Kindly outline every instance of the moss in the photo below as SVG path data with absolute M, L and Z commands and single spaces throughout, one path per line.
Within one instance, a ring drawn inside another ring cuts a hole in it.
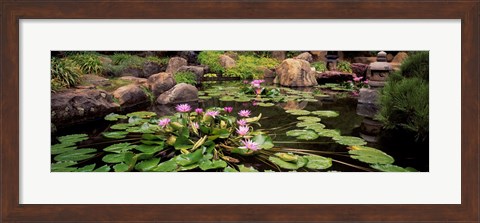
M 236 62 L 236 66 L 228 69 L 226 71 L 223 76 L 232 77 L 239 77 L 243 79 L 248 79 L 252 78 L 254 79 L 263 77 L 264 69 L 270 69 L 274 68 L 280 63 L 276 60 L 271 58 L 263 57 L 250 56 L 244 55 L 240 55 Z
M 198 60 L 201 64 L 206 65 L 209 67 L 210 71 L 214 73 L 221 74 L 225 71 L 223 67 L 221 66 L 219 58 L 223 53 L 223 51 L 203 51 L 198 54 Z
M 109 80 L 111 84 L 106 86 L 97 86 L 98 89 L 104 90 L 108 92 L 110 92 L 114 91 L 119 88 L 123 86 L 125 86 L 134 82 L 131 81 L 118 78 L 113 78 Z

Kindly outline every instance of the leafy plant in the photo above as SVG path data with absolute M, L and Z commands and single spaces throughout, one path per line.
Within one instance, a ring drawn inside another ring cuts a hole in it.
M 337 64 L 337 70 L 342 72 L 351 73 L 352 73 L 352 70 L 350 62 L 346 61 L 339 61 Z
M 196 85 L 197 81 L 196 80 L 196 74 L 192 72 L 186 71 L 183 71 L 175 73 L 174 78 L 177 84 L 178 83 L 184 83 L 194 85 Z
M 209 67 L 210 71 L 215 73 L 220 74 L 224 73 L 225 69 L 221 66 L 219 59 L 221 54 L 222 56 L 223 52 L 224 51 L 203 51 L 198 54 L 198 60 L 201 64 L 206 65 Z
M 217 74 L 213 73 L 206 73 L 208 74 L 204 74 L 203 77 L 208 78 L 212 78 L 217 77 Z
M 244 55 L 240 55 L 236 62 L 236 66 L 228 69 L 225 71 L 224 76 L 231 77 L 239 77 L 243 79 L 248 79 L 252 78 L 255 79 L 263 77 L 264 69 L 269 69 L 273 68 L 279 64 L 277 60 L 271 58 L 251 56 Z
M 69 59 L 61 59 L 53 57 L 51 60 L 51 76 L 52 90 L 57 90 L 64 87 L 66 88 L 74 86 L 79 83 L 80 78 L 82 74 L 80 69 L 76 63 Z
M 428 82 L 429 80 L 429 52 L 427 51 L 420 51 L 412 54 L 406 59 L 403 62 L 400 67 L 401 72 L 401 76 L 409 78 L 412 77 L 416 77 Z
M 315 62 L 311 63 L 311 66 L 314 67 L 316 71 L 321 72 L 325 72 L 327 70 L 326 63 L 322 61 L 318 61 L 320 62 Z
M 103 72 L 103 65 L 99 58 L 97 53 L 89 52 L 82 52 L 84 53 L 79 53 L 69 57 L 72 60 L 76 63 L 77 63 L 80 68 L 84 74 L 99 74 Z

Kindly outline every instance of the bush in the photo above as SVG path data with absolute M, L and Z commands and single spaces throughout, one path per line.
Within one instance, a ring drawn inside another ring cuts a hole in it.
M 311 63 L 311 66 L 314 67 L 316 71 L 321 72 L 325 72 L 327 70 L 326 63 L 322 61 L 318 62 L 315 62 Z
M 386 129 L 403 130 L 414 133 L 416 141 L 424 141 L 428 139 L 429 125 L 429 109 L 428 60 L 428 52 L 423 52 L 409 56 L 401 66 L 400 71 L 394 73 L 389 76 L 387 83 L 381 92 L 379 101 L 381 108 L 376 118 L 383 122 Z
M 240 55 L 236 62 L 236 66 L 228 69 L 225 71 L 224 76 L 231 77 L 239 77 L 243 79 L 247 79 L 251 78 L 256 79 L 262 77 L 264 73 L 264 68 L 269 69 L 273 68 L 280 63 L 276 60 L 271 58 Z
M 128 68 L 143 69 L 145 63 L 150 62 L 156 63 L 162 66 L 167 65 L 169 59 L 168 57 L 162 58 L 151 56 L 146 57 L 146 58 L 126 53 L 116 53 L 110 56 L 111 60 L 112 58 L 112 63 L 104 67 L 105 73 L 109 74 L 113 76 L 117 76 L 123 71 Z
M 51 60 L 51 83 L 52 91 L 56 91 L 62 88 L 66 88 L 74 86 L 78 83 L 80 79 L 82 74 L 80 69 L 76 63 L 68 58 L 62 59 L 57 58 L 53 57 Z
M 174 78 L 177 83 L 184 83 L 194 85 L 196 85 L 196 74 L 195 74 L 192 72 L 184 71 L 186 72 L 179 72 L 175 73 Z
M 351 64 L 347 61 L 342 61 L 338 62 L 337 66 L 337 70 L 342 72 L 351 73 L 352 73 L 352 71 Z
M 90 52 L 87 52 L 83 53 L 75 54 L 69 57 L 69 59 L 70 59 L 76 63 L 77 63 L 81 70 L 83 74 L 98 74 L 102 73 L 103 69 L 103 65 L 98 56 L 98 54 Z
M 201 64 L 206 65 L 208 66 L 211 72 L 217 73 L 219 74 L 224 73 L 225 69 L 221 66 L 219 58 L 223 53 L 223 51 L 203 51 L 198 54 L 198 60 Z

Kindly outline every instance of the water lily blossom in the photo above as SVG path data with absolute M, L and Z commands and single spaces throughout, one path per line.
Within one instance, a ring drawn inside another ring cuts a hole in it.
M 224 107 L 224 111 L 228 113 L 231 113 L 233 111 L 233 107 Z
M 239 134 L 241 136 L 245 136 L 248 132 L 250 129 L 248 126 L 241 126 L 236 130 L 237 134 Z
M 169 124 L 171 120 L 168 118 L 163 118 L 165 119 L 160 119 L 158 124 L 164 128 Z
M 242 110 L 237 114 L 240 115 L 242 117 L 249 117 L 251 115 L 251 111 L 247 110 Z
M 196 108 L 195 111 L 197 114 L 202 114 L 203 113 L 203 109 L 201 108 Z
M 192 122 L 191 125 L 192 128 L 195 129 L 199 129 L 199 125 L 198 122 Z
M 206 114 L 208 116 L 212 116 L 210 117 L 214 118 L 219 115 L 219 111 L 207 111 Z
M 368 84 L 369 82 L 368 78 L 367 80 L 364 81 L 364 84 Z
M 358 82 L 364 78 L 362 77 L 357 77 L 353 79 L 355 82 Z
M 247 125 L 247 121 L 244 119 L 239 119 L 241 120 L 237 120 L 237 124 L 240 126 L 244 126 Z
M 176 106 L 176 110 L 179 112 L 187 112 L 191 111 L 191 109 L 190 105 L 186 104 L 180 104 Z
M 244 145 L 238 148 L 244 149 L 247 149 L 255 151 L 260 149 L 259 145 L 256 143 L 248 139 L 244 140 L 241 140 L 241 143 Z

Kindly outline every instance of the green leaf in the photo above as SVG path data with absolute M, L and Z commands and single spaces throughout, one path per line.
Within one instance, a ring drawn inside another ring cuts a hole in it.
M 86 134 L 73 134 L 69 135 L 58 137 L 58 140 L 62 143 L 67 144 L 71 144 L 86 140 L 87 138 L 88 140 L 88 135 Z
M 299 110 L 293 109 L 295 110 L 286 110 L 286 112 L 291 114 L 294 115 L 309 115 L 310 113 L 310 111 L 304 110 Z
M 58 155 L 54 157 L 54 160 L 57 161 L 79 161 L 88 159 L 94 157 L 96 154 L 97 150 L 92 148 L 86 148 L 82 149 L 79 149 L 71 151 L 66 152 Z
M 315 130 L 319 136 L 328 137 L 333 137 L 340 136 L 340 135 L 339 131 L 331 129 L 315 129 Z
M 318 136 L 314 131 L 310 130 L 291 130 L 287 132 L 286 133 L 287 136 L 292 136 L 297 137 L 297 139 L 309 140 L 313 140 L 317 138 L 318 138 Z
M 187 137 L 183 136 L 178 136 L 174 144 L 174 147 L 176 150 L 189 149 L 193 147 L 193 145 Z
M 59 143 L 61 144 L 56 144 L 51 146 L 51 154 L 54 155 L 63 153 L 74 150 L 78 147 L 76 147 L 69 143 L 65 144 L 66 143 Z
M 263 103 L 257 103 L 258 106 L 265 107 L 270 107 L 276 105 L 273 103 L 265 103 L 261 102 Z
M 111 170 L 110 166 L 106 165 L 103 166 L 98 168 L 93 171 L 94 172 L 109 172 Z
M 120 139 L 125 138 L 128 134 L 128 132 L 120 131 L 122 132 L 103 132 L 102 135 L 107 138 Z
M 367 144 L 367 142 L 363 139 L 358 137 L 346 136 L 335 136 L 333 139 L 338 143 L 342 145 L 353 146 L 358 146 Z
M 352 146 L 350 150 L 348 151 L 350 155 L 351 158 L 359 160 L 359 161 L 371 164 L 392 164 L 394 161 L 393 157 L 381 151 L 374 148 L 363 146 Z
M 199 149 L 191 153 L 187 154 L 183 154 L 176 156 L 175 160 L 177 164 L 181 165 L 182 166 L 187 166 L 196 163 L 203 157 L 202 153 L 203 152 Z
M 278 157 L 274 156 L 270 156 L 268 160 L 275 164 L 284 169 L 288 169 L 295 170 L 302 167 L 307 163 L 307 159 L 306 159 L 302 157 L 298 156 L 298 160 L 297 158 L 296 162 L 289 162 L 285 161 Z
M 233 101 L 236 99 L 234 97 L 230 96 L 224 96 L 218 99 L 221 101 Z
M 143 119 L 145 118 L 149 118 L 157 116 L 155 112 L 143 111 L 136 111 L 138 112 L 134 112 L 127 114 L 127 117 L 133 117 L 135 116 Z
M 230 151 L 233 153 L 242 155 L 247 156 L 255 154 L 255 151 L 247 149 L 239 148 L 235 148 Z
M 320 123 L 307 121 L 302 121 L 304 122 L 300 122 L 295 125 L 298 127 L 307 127 L 316 126 L 325 127 L 324 125 Z
M 321 120 L 320 118 L 313 116 L 301 116 L 296 118 L 298 119 L 296 120 L 300 120 L 306 122 L 320 122 Z
M 240 172 L 257 172 L 259 171 L 252 167 L 245 167 L 243 164 L 241 165 L 236 166 L 238 167 Z
M 175 157 L 165 162 L 160 163 L 157 167 L 153 168 L 152 171 L 159 172 L 175 172 L 178 166 L 176 162 L 175 161 Z
M 230 136 L 230 132 L 226 129 L 224 129 L 214 128 L 211 133 L 213 135 L 218 135 L 218 138 L 220 138 L 224 139 L 229 137 Z
M 201 162 L 199 165 L 200 169 L 205 170 L 213 169 L 224 168 L 228 165 L 227 164 L 225 161 L 221 160 L 216 160 L 210 161 L 212 160 L 208 160 Z
M 224 172 L 239 172 L 237 170 L 229 166 L 228 165 L 225 169 L 224 167 Z
M 252 141 L 258 144 L 260 148 L 265 149 L 269 149 L 274 147 L 274 145 L 270 136 L 261 134 L 257 135 L 255 135 L 252 139 Z
M 305 129 L 309 129 L 314 131 L 317 132 L 322 131 L 325 127 L 325 125 L 321 123 L 317 123 L 313 124 L 310 124 L 306 126 L 305 125 Z
M 136 148 L 136 145 L 130 145 L 132 144 L 127 142 L 125 143 L 119 143 L 111 145 L 103 149 L 103 150 L 107 152 L 122 153 L 130 150 Z
M 310 155 L 306 156 L 302 156 L 308 160 L 306 167 L 312 169 L 326 169 L 331 167 L 332 165 L 332 159 L 321 156 L 315 155 Z
M 153 170 L 158 164 L 160 160 L 160 158 L 151 158 L 153 159 L 145 160 L 143 161 L 138 163 L 135 165 L 135 169 L 139 171 L 143 171 L 144 172 Z
M 52 169 L 55 168 L 69 167 L 77 164 L 77 162 L 73 161 L 62 161 L 64 162 L 60 162 L 52 163 L 51 166 Z
M 130 127 L 131 127 L 131 125 L 127 123 L 120 123 L 118 124 L 113 125 L 109 128 L 116 130 L 124 130 Z
M 339 113 L 335 111 L 324 110 L 322 111 L 313 111 L 312 114 L 315 115 L 323 117 L 335 117 L 339 116 Z
M 115 172 L 125 172 L 129 170 L 129 166 L 127 164 L 123 163 L 120 163 L 113 166 Z
M 108 154 L 103 157 L 102 160 L 103 162 L 108 163 L 119 163 L 124 162 L 126 153 L 132 153 L 130 152 L 126 152 L 124 153 L 112 154 Z
M 76 172 L 92 172 L 94 169 L 96 164 L 92 164 L 85 166 L 77 169 L 77 170 L 74 171 Z
M 164 148 L 163 141 L 161 145 L 147 145 L 143 144 L 136 147 L 135 149 L 147 154 L 153 154 L 160 151 L 164 149 Z
M 198 163 L 193 163 L 195 164 L 192 164 L 184 166 L 179 166 L 177 170 L 180 171 L 185 171 L 194 169 L 198 167 L 199 166 Z
M 110 121 L 117 121 L 119 119 L 125 119 L 128 117 L 124 115 L 114 114 L 116 113 L 112 113 L 108 114 L 106 117 L 105 115 L 105 120 Z
M 416 172 L 416 170 L 415 169 L 411 168 L 412 169 L 402 168 L 402 167 L 390 164 L 374 164 L 370 166 L 373 168 L 384 172 Z M 413 171 L 411 170 L 413 169 Z

